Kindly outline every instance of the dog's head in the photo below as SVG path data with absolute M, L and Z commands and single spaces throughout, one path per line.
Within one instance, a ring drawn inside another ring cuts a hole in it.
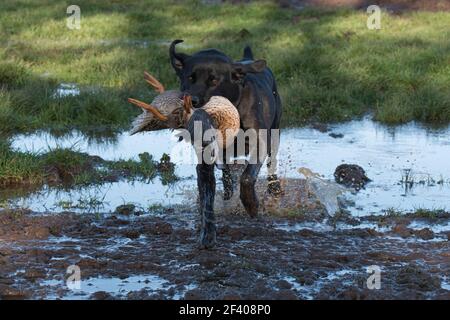
M 180 80 L 180 90 L 192 96 L 192 102 L 194 107 L 201 107 L 208 102 L 211 97 L 216 95 L 225 97 L 234 103 L 239 100 L 240 90 L 240 86 L 247 73 L 254 73 L 263 71 L 267 63 L 263 60 L 258 60 L 254 61 L 249 48 L 247 49 L 249 53 L 242 61 L 235 62 L 223 53 L 215 49 L 208 49 L 200 51 L 192 55 L 188 55 L 183 53 L 177 53 L 175 49 L 176 44 L 183 42 L 183 40 L 174 40 L 170 47 L 170 57 L 171 63 L 176 73 Z

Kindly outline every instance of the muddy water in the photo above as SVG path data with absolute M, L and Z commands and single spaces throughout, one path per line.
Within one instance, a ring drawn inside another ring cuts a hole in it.
M 436 209 L 450 209 L 450 166 L 446 159 L 450 159 L 450 128 L 431 130 L 415 124 L 410 124 L 393 128 L 380 125 L 366 118 L 361 120 L 330 126 L 328 132 L 322 132 L 312 128 L 294 128 L 282 130 L 278 170 L 280 178 L 303 178 L 296 170 L 300 167 L 307 167 L 329 179 L 333 179 L 334 168 L 342 163 L 355 163 L 363 167 L 372 182 L 368 184 L 365 190 L 347 196 L 354 204 L 348 209 L 356 216 L 378 214 L 388 209 L 407 211 L 419 208 Z M 187 200 L 192 194 L 185 195 L 182 190 L 195 189 L 195 157 L 189 144 L 178 142 L 172 131 L 162 131 L 131 136 L 125 132 L 113 140 L 107 139 L 94 141 L 75 131 L 69 135 L 57 138 L 46 132 L 40 132 L 30 135 L 18 135 L 13 138 L 13 147 L 22 151 L 44 152 L 50 148 L 61 147 L 69 147 L 110 160 L 136 158 L 140 152 L 149 152 L 158 160 L 163 153 L 168 153 L 177 165 L 176 173 L 182 181 L 168 187 L 155 180 L 150 183 L 137 183 L 131 184 L 120 182 L 74 191 L 64 192 L 44 189 L 37 193 L 15 198 L 13 202 L 19 204 L 25 204 L 35 211 L 46 211 L 64 202 L 75 202 L 77 198 L 95 197 L 103 200 L 102 210 L 108 211 L 125 202 L 131 202 L 144 207 L 155 203 L 168 204 L 177 204 Z M 266 168 L 262 167 L 261 178 L 267 173 Z M 343 135 L 339 138 L 333 138 L 330 133 Z M 411 183 L 402 183 L 406 175 Z

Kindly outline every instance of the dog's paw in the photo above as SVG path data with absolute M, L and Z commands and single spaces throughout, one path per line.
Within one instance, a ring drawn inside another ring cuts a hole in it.
M 244 204 L 244 207 L 248 215 L 252 218 L 256 218 L 258 215 L 258 208 L 259 206 L 257 202 L 256 203 L 250 204 Z
M 217 242 L 216 236 L 216 232 L 215 227 L 213 228 L 204 228 L 201 232 L 199 241 L 199 245 L 200 249 L 210 249 L 214 248 Z
M 241 202 L 243 205 L 247 213 L 250 217 L 254 218 L 258 215 L 259 203 L 258 199 L 254 193 L 243 192 L 241 187 L 241 192 L 240 196 Z
M 277 197 L 281 195 L 282 193 L 281 183 L 280 182 L 276 176 L 274 177 L 272 177 L 272 176 L 268 178 L 268 189 L 269 194 L 275 197 Z

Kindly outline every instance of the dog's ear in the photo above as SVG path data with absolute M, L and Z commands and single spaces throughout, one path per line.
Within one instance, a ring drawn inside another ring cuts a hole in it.
M 184 41 L 182 40 L 174 40 L 171 44 L 169 50 L 171 63 L 175 71 L 179 74 L 180 70 L 184 67 L 184 63 L 187 58 L 189 58 L 189 55 L 182 53 L 177 53 L 175 49 L 176 44 L 181 43 Z
M 255 60 L 257 61 L 241 62 L 233 63 L 232 66 L 232 75 L 234 80 L 239 80 L 243 78 L 248 73 L 256 73 L 261 72 L 265 69 L 267 65 L 265 60 Z

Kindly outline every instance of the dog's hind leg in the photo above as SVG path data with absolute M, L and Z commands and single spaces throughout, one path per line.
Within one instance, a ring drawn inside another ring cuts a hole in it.
M 255 182 L 256 184 L 258 174 L 261 168 L 263 163 L 259 162 L 260 163 L 254 164 L 248 163 L 241 177 L 240 184 L 240 198 L 245 208 L 247 213 L 252 217 L 256 217 L 258 213 L 259 203 L 255 189 Z
M 216 243 L 216 232 L 214 208 L 214 203 L 216 184 L 214 172 L 214 164 L 201 163 L 197 165 L 196 169 L 197 173 L 197 179 L 200 201 L 201 228 L 200 241 L 200 246 L 203 248 L 212 248 Z
M 248 150 L 248 161 L 246 162 L 246 166 L 241 176 L 240 183 L 240 198 L 242 203 L 245 208 L 247 213 L 252 217 L 256 217 L 258 213 L 259 203 L 257 195 L 255 190 L 255 186 L 259 172 L 267 156 L 267 152 L 266 141 L 258 138 L 256 145 L 251 145 L 248 143 L 246 143 L 246 150 Z M 260 157 L 260 147 L 263 147 L 265 150 Z

